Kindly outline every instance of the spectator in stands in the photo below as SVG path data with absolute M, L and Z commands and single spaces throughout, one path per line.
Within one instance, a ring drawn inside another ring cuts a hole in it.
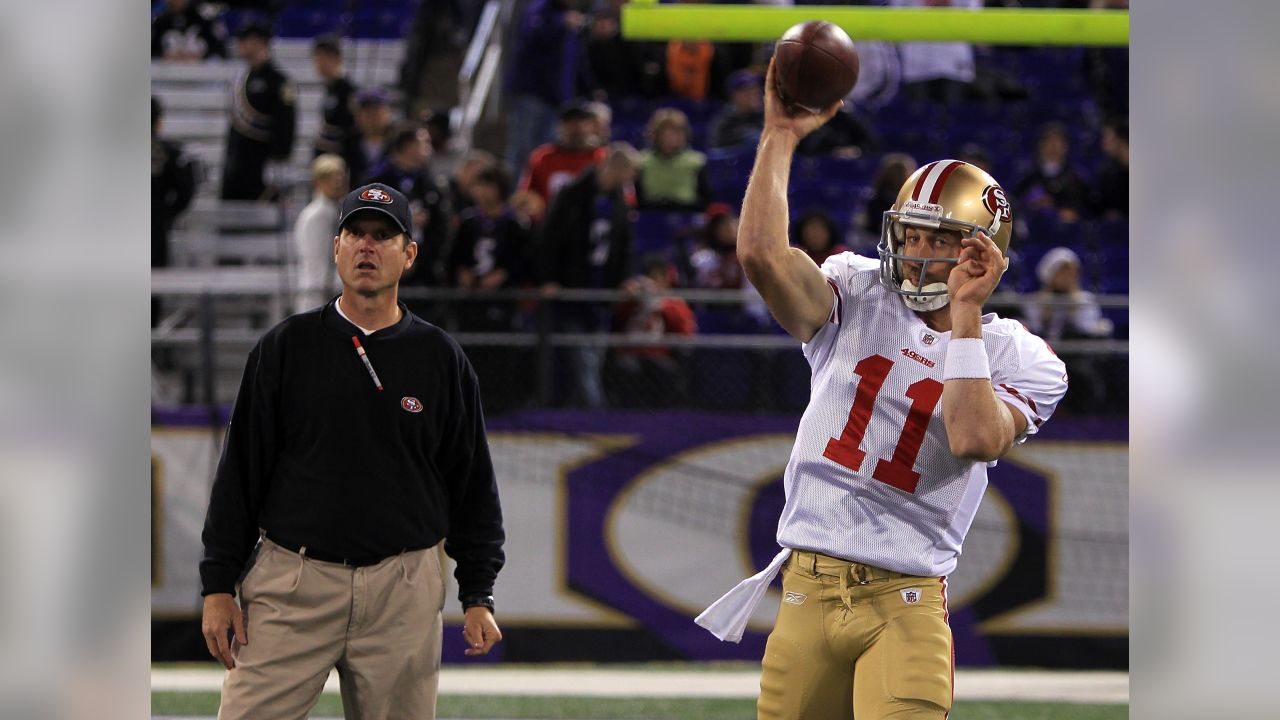
M 793 226 L 794 239 L 792 244 L 805 251 L 819 267 L 831 256 L 850 250 L 839 241 L 838 227 L 826 212 L 819 210 L 813 210 L 803 215 Z
M 1080 278 L 1081 261 L 1077 254 L 1067 247 L 1055 247 L 1045 254 L 1035 268 L 1041 287 L 1032 302 L 1023 305 L 1024 322 L 1030 330 L 1053 346 L 1061 340 L 1096 339 L 1111 337 L 1114 323 L 1104 317 L 1094 295 L 1082 289 Z M 1103 376 L 1095 355 L 1059 352 L 1070 374 L 1071 386 L 1066 407 L 1087 410 L 1102 407 L 1106 397 Z
M 884 212 L 890 209 L 895 202 L 898 191 L 906 180 L 917 168 L 917 162 L 910 154 L 893 152 L 884 154 L 871 184 L 871 195 L 864 205 L 858 224 L 862 237 L 858 245 L 873 248 L 880 240 Z
M 763 126 L 763 97 L 762 80 L 758 74 L 749 70 L 740 70 L 731 74 L 727 81 L 729 104 L 712 122 L 710 134 L 710 145 L 714 148 L 725 148 L 756 143 Z
M 197 165 L 194 159 L 187 155 L 179 143 L 161 138 L 164 109 L 156 97 L 151 97 L 151 172 L 152 184 L 151 207 L 151 267 L 166 267 L 170 265 L 169 246 L 169 235 L 175 221 L 189 206 L 194 196 L 197 182 Z
M 516 31 L 510 60 L 507 66 L 505 87 L 508 106 L 508 129 L 506 145 L 506 160 L 515 173 L 520 174 L 535 148 L 551 139 L 557 109 L 576 96 L 581 51 L 579 34 L 586 21 L 584 13 L 585 0 L 531 0 L 525 6 Z
M 1034 167 L 1019 182 L 1015 188 L 1015 193 L 1030 211 L 1052 212 L 1063 222 L 1075 222 L 1088 201 L 1087 186 L 1079 174 L 1071 165 L 1068 158 L 1069 144 L 1066 130 L 1060 123 L 1050 123 L 1043 128 L 1039 139 Z
M 611 107 L 605 102 L 596 100 L 586 103 L 586 107 L 595 119 L 595 142 L 602 147 L 608 145 L 612 140 L 612 126 L 613 112 Z
M 582 170 L 599 162 L 606 151 L 599 143 L 597 118 L 583 102 L 571 102 L 561 110 L 556 142 L 538 146 L 530 155 L 519 184 L 520 190 L 531 190 L 540 196 L 547 205 L 551 205 L 558 191 L 577 177 Z
M 312 47 L 312 61 L 317 74 L 324 83 L 325 91 L 321 108 L 321 125 L 314 146 L 314 157 L 330 153 L 341 157 L 350 166 L 353 156 L 360 152 L 354 110 L 356 86 L 348 79 L 344 65 L 340 40 L 336 36 L 326 35 L 315 38 Z
M 374 88 L 358 92 L 356 99 L 356 126 L 358 133 L 355 144 L 358 150 L 348 161 L 352 183 L 358 186 L 366 184 L 374 167 L 384 162 L 388 153 L 393 131 L 393 120 L 390 100 L 385 91 L 379 88 Z
M 966 42 L 907 42 L 899 45 L 904 96 L 917 101 L 930 101 L 947 105 L 953 104 L 965 98 L 975 78 L 974 50 L 971 44 Z M 953 7 L 980 10 L 983 0 L 891 0 L 891 5 L 897 7 Z
M 670 407 L 680 405 L 686 396 L 688 381 L 679 357 L 685 355 L 663 343 L 664 339 L 673 336 L 691 336 L 697 333 L 697 321 L 692 309 L 683 299 L 669 295 L 676 269 L 660 255 L 648 255 L 642 261 L 642 273 L 624 283 L 623 289 L 634 298 L 619 305 L 614 322 L 614 329 L 631 339 L 653 340 L 654 345 L 618 347 L 612 355 L 610 393 L 624 407 Z
M 387 159 L 373 170 L 370 182 L 385 184 L 401 192 L 408 198 L 412 221 L 411 236 L 419 245 L 415 266 L 406 284 L 432 286 L 440 284 L 443 274 L 443 255 L 451 224 L 451 211 L 446 194 L 436 185 L 428 166 L 432 151 L 428 130 L 416 125 L 407 125 L 396 131 Z
M 993 174 L 991 157 L 988 151 L 983 147 L 976 143 L 967 143 L 961 147 L 956 159 L 963 161 L 973 165 L 981 169 L 989 174 Z
M 489 290 L 525 286 L 530 281 L 529 258 L 531 239 L 531 225 L 517 216 L 507 202 L 511 186 L 510 178 L 504 169 L 496 165 L 480 170 L 470 185 L 475 201 L 475 206 L 463 211 L 447 265 L 448 277 L 455 286 L 468 289 Z M 516 303 L 510 300 L 468 301 L 459 305 L 458 319 L 461 328 L 470 331 L 500 331 L 512 329 Z M 485 357 L 481 363 L 487 370 L 495 358 Z M 474 351 L 472 361 L 481 361 Z
M 738 217 L 726 203 L 714 203 L 707 209 L 704 230 L 705 246 L 695 252 L 690 259 L 695 276 L 695 282 L 698 287 L 716 289 L 741 289 L 746 281 L 736 254 L 737 244 Z
M 674 95 L 695 101 L 701 101 L 707 98 L 714 84 L 722 75 L 718 70 L 716 46 L 708 40 L 695 40 L 673 39 L 668 42 L 665 59 L 666 78 L 669 92 Z
M 454 138 L 449 118 L 450 110 L 443 108 L 424 111 L 420 116 L 423 125 L 428 131 L 433 152 L 431 166 L 436 175 L 437 185 L 444 186 L 465 154 L 458 141 Z
M 590 94 L 597 99 L 609 99 L 650 94 L 649 90 L 659 83 L 660 66 L 652 44 L 625 40 L 620 36 L 619 9 L 615 3 L 609 3 L 592 14 L 586 38 L 585 59 L 589 72 Z
M 470 184 L 474 205 L 461 213 L 458 231 L 453 243 L 448 264 L 449 276 L 455 286 L 463 288 L 492 289 L 521 285 L 527 278 L 530 226 L 515 215 L 507 201 L 511 183 L 506 171 L 495 165 L 480 170 Z
M 560 288 L 592 288 L 615 289 L 629 276 L 634 232 L 627 194 L 634 181 L 639 158 L 633 147 L 626 143 L 614 143 L 609 146 L 599 166 L 589 167 L 555 196 L 542 227 L 535 260 L 544 292 L 553 297 Z M 602 348 L 584 346 L 570 349 L 564 364 L 571 380 L 570 400 L 588 407 L 602 407 L 605 400 L 601 381 Z M 556 325 L 559 331 L 581 333 L 606 331 L 610 325 L 612 313 L 607 305 L 599 303 L 561 303 L 556 308 Z
M 236 52 L 246 63 L 246 68 L 234 82 L 221 192 L 222 200 L 267 200 L 276 198 L 284 185 L 282 169 L 291 157 L 296 129 L 296 86 L 273 62 L 270 46 L 271 32 L 266 25 L 250 23 L 237 32 Z M 268 181 L 264 174 L 273 176 Z
M 822 126 L 802 139 L 796 149 L 797 154 L 805 156 L 832 156 L 844 158 L 859 158 L 866 152 L 874 150 L 878 144 L 870 127 L 854 112 L 852 104 L 847 104 Z
M 324 154 L 314 159 L 311 165 L 312 201 L 300 212 L 293 229 L 294 298 L 293 313 L 300 313 L 320 306 L 337 294 L 340 285 L 334 259 L 334 241 L 336 237 L 339 212 L 338 202 L 348 191 L 348 175 L 345 161 L 337 154 Z
M 198 2 L 193 3 L 188 0 L 165 0 L 163 11 L 152 20 L 151 58 L 169 61 L 197 61 L 212 58 L 226 58 L 226 29 L 218 16 L 218 7 L 210 3 Z
M 415 107 L 423 90 L 424 71 L 434 56 L 441 53 L 465 49 L 476 28 L 476 24 L 484 3 L 471 0 L 416 0 L 401 6 L 390 6 L 411 8 L 416 5 L 416 11 L 409 29 L 405 36 L 405 50 L 399 69 L 399 80 L 398 85 L 406 112 Z
M 689 119 L 682 111 L 672 108 L 658 108 L 650 118 L 647 129 L 650 148 L 641 153 L 637 184 L 637 196 L 641 207 L 666 209 L 701 210 L 710 202 L 712 193 L 704 154 L 689 148 Z
M 448 187 L 451 205 L 456 217 L 474 205 L 471 193 L 471 185 L 481 171 L 499 166 L 497 158 L 492 154 L 486 151 L 478 149 L 473 149 L 465 153 L 454 168 L 448 182 Z
M 1107 219 L 1115 220 L 1128 215 L 1129 157 L 1128 122 L 1126 118 L 1117 118 L 1106 122 L 1102 134 L 1102 148 L 1105 158 L 1098 170 L 1094 187 L 1093 209 L 1095 213 Z

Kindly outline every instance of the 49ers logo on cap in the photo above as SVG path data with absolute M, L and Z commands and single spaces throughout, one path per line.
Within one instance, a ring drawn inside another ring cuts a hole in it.
M 983 191 L 983 202 L 986 209 L 1000 220 L 1001 224 L 1006 224 L 1010 222 L 1012 217 L 1010 205 L 1002 188 L 997 185 L 990 185 Z
M 411 396 L 407 396 L 402 398 L 400 402 L 403 409 L 411 413 L 420 413 L 423 409 L 423 404 L 416 398 Z
M 389 194 L 378 188 L 370 188 L 361 193 L 360 199 L 367 201 L 388 204 L 393 204 L 393 199 Z

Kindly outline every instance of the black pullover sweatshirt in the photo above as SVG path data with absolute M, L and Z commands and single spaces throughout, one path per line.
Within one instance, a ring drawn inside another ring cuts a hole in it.
M 233 592 L 262 530 L 280 542 L 344 558 L 380 557 L 434 545 L 444 538 L 446 553 L 456 561 L 460 598 L 488 595 L 504 562 L 502 517 L 474 370 L 458 345 L 442 330 L 413 315 L 401 304 L 402 320 L 369 336 L 342 317 L 331 300 L 323 307 L 288 318 L 267 332 L 250 352 L 216 475 L 202 537 L 205 551 L 200 567 L 203 594 Z M 351 339 L 358 337 L 384 389 L 378 389 Z

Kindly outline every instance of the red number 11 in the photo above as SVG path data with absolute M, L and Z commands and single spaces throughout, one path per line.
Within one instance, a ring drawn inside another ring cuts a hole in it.
M 943 392 L 943 384 L 931 378 L 925 378 L 909 386 L 905 394 L 912 402 L 903 430 L 890 460 L 879 459 L 872 475 L 874 479 L 909 493 L 915 492 L 920 476 L 913 468 L 933 412 Z M 874 402 L 894 362 L 880 355 L 872 355 L 860 361 L 853 370 L 860 377 L 847 423 L 838 439 L 830 439 L 824 453 L 825 457 L 855 472 L 859 471 L 866 453 L 859 448 L 873 411 Z

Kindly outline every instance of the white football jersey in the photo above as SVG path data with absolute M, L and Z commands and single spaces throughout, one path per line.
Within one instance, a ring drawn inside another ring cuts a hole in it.
M 831 319 L 802 349 L 812 368 L 811 394 L 784 477 L 786 500 L 776 539 L 785 548 L 809 550 L 913 575 L 940 576 L 951 574 L 986 487 L 987 463 L 960 460 L 951 453 L 942 413 L 943 370 L 950 334 L 932 331 L 903 301 L 880 285 L 879 261 L 848 252 L 829 258 L 821 268 L 834 292 Z M 1023 413 L 1028 422 L 1021 443 L 1049 418 L 1067 388 L 1065 366 L 1044 341 L 1026 330 L 1019 321 L 999 318 L 993 313 L 982 316 L 983 336 L 997 396 Z

